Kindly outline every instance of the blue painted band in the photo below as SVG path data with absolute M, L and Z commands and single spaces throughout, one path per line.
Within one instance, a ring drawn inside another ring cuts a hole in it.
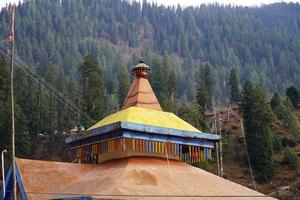
M 158 127 L 128 122 L 115 122 L 117 123 L 107 125 L 102 127 L 98 128 L 88 131 L 86 135 L 78 136 L 72 136 L 65 138 L 65 143 L 68 143 L 67 144 L 82 140 L 92 137 L 115 131 L 116 130 L 122 129 L 151 133 L 162 135 L 175 136 L 184 138 L 205 139 L 210 140 L 214 140 L 216 141 L 220 139 L 220 136 L 215 134 L 209 134 L 201 132 L 196 132 L 179 130 L 175 129 Z
M 156 135 L 152 134 L 144 133 L 129 131 L 124 131 L 123 134 L 124 137 L 129 138 L 141 139 L 146 140 L 164 142 L 168 142 L 176 144 L 180 144 L 187 145 L 203 147 L 210 148 L 214 148 L 215 146 L 215 142 L 211 141 L 203 140 L 199 139 L 185 138 L 173 137 L 162 135 Z

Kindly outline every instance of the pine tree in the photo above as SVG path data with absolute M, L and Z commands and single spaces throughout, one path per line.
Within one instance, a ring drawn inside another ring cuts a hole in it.
M 52 139 L 54 139 L 54 135 L 57 133 L 58 129 L 58 123 L 57 125 L 58 117 L 57 109 L 58 107 L 58 101 L 55 97 L 53 93 L 50 91 L 48 92 L 47 90 L 47 92 L 49 96 L 49 103 L 47 106 L 47 119 L 49 119 L 45 122 L 47 123 L 46 131 L 48 134 L 49 132 L 52 137 Z M 54 64 L 53 64 L 48 68 L 47 72 L 46 79 L 49 83 L 55 87 L 57 85 L 58 73 L 58 66 Z
M 197 75 L 198 80 L 197 81 L 197 88 L 196 101 L 198 105 L 199 119 L 200 123 L 201 121 L 202 127 L 203 129 L 207 130 L 207 124 L 206 111 L 211 110 L 212 108 L 212 103 L 213 83 L 210 68 L 212 67 L 207 63 L 205 63 L 200 65 Z
M 286 94 L 287 98 L 291 101 L 294 107 L 295 108 L 296 108 L 300 101 L 300 93 L 298 89 L 294 86 L 293 85 L 289 87 L 286 90 Z
M 259 180 L 263 181 L 267 181 L 271 180 L 274 174 L 275 167 L 272 158 L 272 140 L 271 131 L 270 127 L 272 122 L 272 113 L 271 108 L 266 99 L 266 95 L 264 90 L 259 86 L 253 86 L 250 81 L 246 81 L 243 87 L 241 98 L 240 109 L 242 113 L 244 119 L 244 123 L 249 154 L 252 166 L 255 170 L 256 176 Z
M 298 138 L 300 138 L 300 125 L 293 113 L 291 109 L 292 106 L 289 106 L 286 102 L 284 103 L 280 102 L 273 110 L 279 120 L 280 119 L 285 124 L 287 125 L 288 131 L 291 134 Z
M 276 109 L 281 103 L 281 100 L 279 95 L 276 91 L 273 95 L 270 103 L 272 110 Z
M 197 92 L 196 96 L 197 102 L 205 111 L 211 110 L 212 108 L 212 104 L 213 88 L 213 84 L 211 72 L 211 66 L 207 63 L 202 63 L 199 68 L 197 72 Z
M 208 104 L 207 106 L 207 102 L 208 102 L 210 98 L 209 99 L 209 95 L 205 87 L 206 86 L 200 85 L 197 90 L 197 95 L 196 97 L 198 105 L 202 107 L 200 108 L 203 108 L 204 111 L 207 110 Z
M 213 82 L 211 72 L 211 67 L 208 63 L 204 63 L 200 65 L 197 75 L 198 80 L 197 81 L 198 85 L 197 86 L 197 92 L 196 99 L 197 97 L 197 102 L 205 111 L 212 110 L 212 106 L 213 86 Z
M 168 107 L 167 111 L 173 111 L 174 113 L 175 109 L 175 105 L 176 103 L 175 98 L 175 94 L 177 87 L 177 81 L 175 72 L 173 70 L 169 72 L 167 79 L 167 87 L 169 103 L 169 109 Z
M 27 157 L 31 155 L 32 148 L 32 144 L 28 130 L 26 117 L 21 107 L 25 105 L 27 96 L 25 92 L 26 85 L 23 85 L 26 81 L 22 75 L 21 77 L 19 71 L 15 70 L 14 88 L 15 94 L 15 127 L 16 149 L 16 155 L 18 156 Z M 9 66 L 3 58 L 0 58 L 0 120 L 0 149 L 5 149 L 9 150 L 9 154 L 11 151 L 11 109 L 10 88 L 10 75 Z M 19 105 L 22 103 L 22 106 Z
M 84 56 L 84 60 L 82 64 L 80 65 L 79 70 L 80 82 L 82 101 L 82 106 L 87 114 L 95 120 L 98 120 L 102 118 L 104 114 L 104 96 L 103 77 L 102 72 L 99 65 L 97 61 L 93 56 L 89 55 L 85 57 Z M 86 126 L 88 125 L 84 122 L 82 123 Z
M 129 74 L 127 70 L 124 66 L 120 66 L 118 73 L 119 86 L 118 95 L 119 105 L 122 106 L 122 104 L 125 99 L 129 89 Z
M 81 98 L 78 87 L 78 82 L 74 79 L 72 79 L 68 81 L 67 88 L 67 95 L 71 102 L 73 102 L 75 105 L 80 106 L 81 104 Z M 74 112 L 72 112 L 68 107 L 67 112 L 67 118 L 69 119 L 70 125 L 71 126 L 73 126 L 69 128 L 73 128 L 76 126 L 78 127 L 80 124 L 80 118 L 77 113 L 76 115 Z
M 185 105 L 181 106 L 178 112 L 178 116 L 183 119 L 187 122 L 189 123 L 200 130 L 205 131 L 203 130 L 208 130 L 208 126 L 206 118 L 202 109 L 197 103 L 193 103 L 189 106 Z
M 71 118 L 70 111 L 66 105 L 62 102 L 58 101 L 57 104 L 57 116 L 58 114 L 57 120 L 58 132 L 61 133 L 65 131 L 69 130 L 75 126 L 75 120 Z M 67 85 L 64 72 L 62 69 L 59 69 L 58 77 L 56 85 L 56 87 L 64 96 L 68 96 Z M 77 102 L 72 102 L 75 103 Z
M 238 103 L 240 97 L 239 84 L 235 69 L 233 67 L 230 72 L 229 84 L 230 88 L 230 101 L 232 104 L 237 103 Z
M 10 121 L 8 113 L 10 113 L 10 108 L 9 95 L 10 91 L 9 86 L 10 82 L 9 75 L 9 68 L 4 58 L 0 57 L 0 107 L 0 149 L 7 149 L 9 145 L 10 139 L 9 131 L 7 127 L 8 127 L 9 121 Z
M 175 93 L 177 87 L 177 83 L 176 76 L 174 69 L 171 66 L 170 61 L 169 63 L 169 58 L 166 52 L 164 54 L 162 69 L 160 71 L 161 74 L 165 76 L 165 78 L 161 81 L 164 81 L 160 84 L 163 84 L 161 95 L 162 96 L 161 100 L 161 104 L 164 110 L 167 111 L 171 112 L 175 112 L 176 108 L 175 107 L 176 103 L 174 99 Z
M 210 110 L 212 110 L 212 105 L 213 89 L 213 83 L 211 71 L 211 65 L 207 63 L 205 63 L 204 66 L 203 80 L 203 84 L 206 88 L 206 89 L 208 95 L 207 104 L 207 108 Z

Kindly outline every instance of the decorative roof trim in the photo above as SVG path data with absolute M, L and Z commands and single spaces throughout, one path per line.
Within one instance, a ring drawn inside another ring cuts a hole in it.
M 111 124 L 88 131 L 86 135 L 78 136 L 72 136 L 65 138 L 65 143 L 69 144 L 70 143 L 84 139 L 98 135 L 114 131 L 114 130 L 123 129 L 137 131 L 149 133 L 153 133 L 163 135 L 174 136 L 186 138 L 203 139 L 214 140 L 218 140 L 220 139 L 220 135 L 206 133 L 181 130 L 170 128 L 166 128 L 154 126 L 135 123 L 129 122 L 117 122 L 112 124 Z

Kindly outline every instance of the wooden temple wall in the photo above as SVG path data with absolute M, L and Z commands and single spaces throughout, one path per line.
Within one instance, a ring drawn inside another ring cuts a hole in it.
M 147 140 L 130 138 L 119 137 L 90 144 L 83 145 L 78 147 L 71 148 L 71 158 L 73 162 L 86 163 L 100 163 L 108 160 L 126 157 L 133 156 L 152 156 L 166 158 L 180 160 L 184 162 L 189 163 L 202 162 L 212 157 L 210 148 L 190 146 L 187 153 L 183 153 L 183 145 L 165 142 Z
M 212 149 L 208 148 L 198 147 L 193 146 L 189 146 L 189 152 L 187 153 L 182 153 L 180 156 L 180 160 L 187 163 L 192 163 L 203 162 L 209 159 L 212 159 Z

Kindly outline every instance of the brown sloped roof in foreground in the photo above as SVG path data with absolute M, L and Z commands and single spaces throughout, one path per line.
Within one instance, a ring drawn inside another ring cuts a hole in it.
M 241 199 L 245 200 L 260 199 L 272 199 L 250 189 L 212 174 L 200 169 L 178 161 L 170 160 L 168 165 L 167 159 L 137 157 L 129 158 L 111 161 L 96 165 L 41 161 L 21 159 L 17 159 L 17 164 L 28 199 L 49 199 L 74 196 L 90 196 L 96 199 L 209 199 Z M 244 196 L 243 198 L 237 196 Z

